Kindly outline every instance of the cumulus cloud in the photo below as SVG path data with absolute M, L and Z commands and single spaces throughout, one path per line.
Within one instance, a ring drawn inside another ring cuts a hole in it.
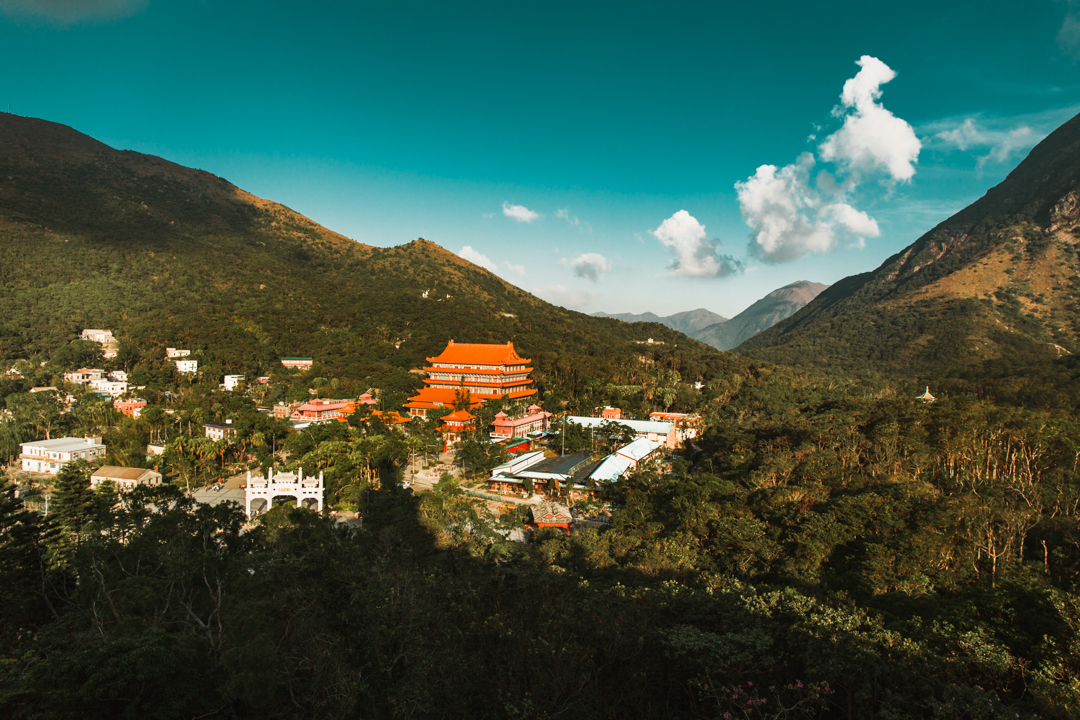
M 819 168 L 818 158 L 809 152 L 803 153 L 794 163 L 781 167 L 762 164 L 750 178 L 735 184 L 741 212 L 751 231 L 750 253 L 769 263 L 787 262 L 812 254 L 828 253 L 845 247 L 861 247 L 866 238 L 880 236 L 878 224 L 871 216 L 850 204 L 849 198 L 868 177 L 882 177 L 892 183 L 909 181 L 912 177 L 922 144 L 910 124 L 894 115 L 880 103 L 881 86 L 894 78 L 896 73 L 878 58 L 863 56 L 857 63 L 861 69 L 854 77 L 846 81 L 834 114 L 844 120 L 841 128 L 824 139 L 818 146 L 820 160 L 833 164 L 833 172 Z
M 561 285 L 547 286 L 535 289 L 534 294 L 553 304 L 568 308 L 580 308 L 585 306 L 593 300 L 595 293 L 588 288 L 568 289 Z
M 914 175 L 921 144 L 911 125 L 894 115 L 876 100 L 882 95 L 881 86 L 895 78 L 896 73 L 878 58 L 863 56 L 857 63 L 862 69 L 852 78 L 845 82 L 841 96 L 842 107 L 834 111 L 845 119 L 842 128 L 825 139 L 819 148 L 823 160 L 843 163 L 851 169 L 870 171 L 885 169 L 894 181 L 908 181 Z
M 502 209 L 504 216 L 508 217 L 518 222 L 530 223 L 540 218 L 540 214 L 521 205 L 513 205 L 507 202 L 503 202 Z
M 524 266 L 519 264 L 513 264 L 508 261 L 504 261 L 504 265 L 508 271 L 519 277 L 524 277 L 526 273 Z
M 611 266 L 608 260 L 602 255 L 595 253 L 581 254 L 570 263 L 571 270 L 575 276 L 595 282 L 604 274 L 611 270 Z
M 662 222 L 658 228 L 649 232 L 666 247 L 673 257 L 670 269 L 673 275 L 692 277 L 724 277 L 743 271 L 743 264 L 730 256 L 719 254 L 720 241 L 716 239 L 708 240 L 704 226 L 685 210 L 680 210 Z
M 11 16 L 43 19 L 50 22 L 65 25 L 87 22 L 105 22 L 127 18 L 143 10 L 149 5 L 149 0 L 0 0 L 0 13 Z
M 497 272 L 497 266 L 490 259 L 480 252 L 475 250 L 471 246 L 466 245 L 457 253 L 460 257 L 488 270 L 491 272 Z
M 1026 124 L 1010 128 L 981 127 L 976 118 L 966 118 L 963 122 L 951 128 L 936 132 L 932 137 L 947 146 L 953 146 L 961 151 L 970 150 L 983 153 L 978 160 L 980 166 L 992 161 L 1001 163 L 1009 160 L 1015 155 L 1029 150 L 1042 137 Z

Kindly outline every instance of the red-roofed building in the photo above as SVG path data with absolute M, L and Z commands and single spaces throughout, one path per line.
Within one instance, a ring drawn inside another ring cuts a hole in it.
M 290 419 L 295 422 L 321 422 L 339 419 L 339 415 L 351 405 L 355 407 L 355 403 L 343 402 L 328 402 L 316 399 L 306 404 L 301 405 L 293 410 Z
M 442 417 L 442 424 L 438 431 L 443 435 L 444 441 L 443 451 L 447 451 L 455 444 L 460 436 L 465 434 L 475 428 L 475 416 L 464 410 L 456 410 L 450 414 Z
M 431 366 L 423 368 L 427 374 L 424 388 L 405 405 L 412 415 L 426 416 L 429 410 L 454 405 L 458 391 L 464 390 L 470 394 L 470 406 L 474 408 L 489 398 L 504 398 L 517 399 L 531 397 L 538 392 L 532 386 L 530 360 L 520 357 L 510 341 L 506 345 L 457 343 L 451 340 L 439 356 L 426 358 Z

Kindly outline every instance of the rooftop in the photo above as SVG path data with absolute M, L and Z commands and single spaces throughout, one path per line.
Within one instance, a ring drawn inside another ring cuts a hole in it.
M 426 359 L 431 363 L 460 364 L 487 365 L 524 364 L 532 361 L 520 357 L 516 352 L 511 341 L 504 345 L 456 343 L 451 339 L 446 348 L 439 356 Z

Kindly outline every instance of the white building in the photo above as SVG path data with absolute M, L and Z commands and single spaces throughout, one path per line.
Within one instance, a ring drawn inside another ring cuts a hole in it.
M 125 384 L 128 380 L 128 375 L 125 371 L 119 370 L 109 371 L 108 375 L 109 379 L 114 381 L 125 382 Z
M 22 471 L 55 474 L 68 462 L 79 459 L 84 459 L 88 461 L 104 456 L 106 449 L 100 437 L 80 438 L 67 437 L 48 440 L 40 440 L 21 444 Z
M 82 368 L 73 372 L 63 374 L 64 380 L 75 384 L 89 384 L 95 381 L 102 380 L 106 374 L 104 370 L 96 369 Z
M 224 375 L 224 388 L 228 391 L 236 390 L 238 387 L 242 387 L 245 376 L 243 375 Z
M 209 423 L 204 424 L 205 437 L 214 441 L 218 441 L 231 438 L 236 433 L 236 429 L 232 425 L 232 420 L 228 419 L 225 424 Z
M 116 339 L 111 331 L 106 329 L 83 329 L 81 335 L 82 340 L 97 342 L 101 344 L 115 343 Z
M 245 509 L 249 519 L 251 515 L 251 505 L 254 500 L 264 500 L 266 504 L 262 512 L 270 511 L 275 496 L 287 496 L 295 498 L 297 507 L 301 507 L 303 501 L 310 499 L 316 500 L 318 513 L 322 511 L 324 491 L 324 479 L 321 470 L 317 479 L 311 476 L 305 477 L 301 467 L 298 474 L 288 472 L 275 474 L 271 468 L 267 477 L 254 476 L 248 471 L 245 492 Z
M 127 382 L 102 379 L 89 382 L 89 384 L 92 390 L 102 394 L 106 394 L 113 398 L 117 398 L 127 392 L 128 388 Z
M 623 419 L 611 419 L 576 416 L 570 416 L 565 419 L 570 423 L 575 423 L 587 429 L 592 428 L 597 428 L 606 423 L 615 423 L 626 427 L 632 430 L 637 438 L 643 438 L 661 443 L 669 448 L 675 448 L 678 443 L 676 436 L 674 423 L 663 421 L 646 421 Z
M 102 483 L 108 481 L 115 483 L 120 490 L 129 490 L 139 485 L 159 485 L 162 481 L 161 473 L 148 469 L 111 466 L 103 466 L 91 474 L 91 487 L 95 488 Z
M 184 373 L 193 373 L 197 372 L 198 362 L 197 360 L 176 360 L 175 363 L 178 371 Z
M 190 350 L 167 347 L 166 350 L 166 359 L 173 359 L 181 357 L 185 357 L 189 356 L 191 352 Z

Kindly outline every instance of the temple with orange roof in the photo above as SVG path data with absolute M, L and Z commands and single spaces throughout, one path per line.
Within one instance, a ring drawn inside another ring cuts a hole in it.
M 426 417 L 428 411 L 444 407 L 454 407 L 457 402 L 458 392 L 469 392 L 469 409 L 480 406 L 488 399 L 497 398 L 520 399 L 534 396 L 538 392 L 532 386 L 530 360 L 518 356 L 511 341 L 504 345 L 457 343 L 451 340 L 440 356 L 427 358 L 430 365 L 424 369 L 427 374 L 424 387 L 405 404 L 411 416 Z

